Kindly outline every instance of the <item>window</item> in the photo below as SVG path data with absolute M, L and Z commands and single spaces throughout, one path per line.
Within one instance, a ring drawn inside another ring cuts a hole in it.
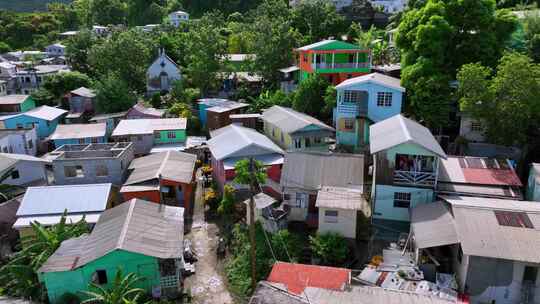
M 175 139 L 176 137 L 176 133 L 174 131 L 171 131 L 167 132 L 167 138 L 170 139 Z
M 8 147 L 3 147 L 2 149 L 3 153 L 8 153 Z
M 294 141 L 294 145 L 296 149 L 300 149 L 301 147 L 301 139 L 295 139 Z
M 11 173 L 11 178 L 14 179 L 19 179 L 20 177 L 20 175 L 19 170 L 13 170 Z
M 348 59 L 349 59 L 349 63 L 354 63 L 355 61 L 354 54 L 349 54 Z
M 353 119 L 348 118 L 344 119 L 344 130 L 354 130 L 354 119 Z
M 527 213 L 523 212 L 500 211 L 496 210 L 498 211 L 494 211 L 496 217 L 499 225 L 503 226 L 523 228 L 535 229 Z
M 411 197 L 411 193 L 401 192 L 395 192 L 394 195 L 394 207 L 399 208 L 410 208 Z
M 283 143 L 284 141 L 284 137 L 283 132 L 281 132 L 280 137 L 281 142 Z
M 69 178 L 73 178 L 78 177 L 76 178 L 84 177 L 84 172 L 82 166 L 65 166 L 64 168 L 64 172 L 65 176 Z
M 99 285 L 103 285 L 108 283 L 108 280 L 106 270 L 96 270 L 94 274 L 92 276 L 92 282 L 95 284 Z
M 324 213 L 324 222 L 327 223 L 337 223 L 338 221 L 338 211 L 336 210 L 325 210 Z
M 50 121 L 47 121 L 46 124 L 48 128 L 50 125 Z
M 471 125 L 470 130 L 473 132 L 481 132 L 483 131 L 482 124 L 480 122 L 474 121 L 470 123 L 472 124 Z
M 463 251 L 461 247 L 461 245 L 458 245 L 457 259 L 460 264 L 462 263 L 463 255 Z
M 106 165 L 101 164 L 96 166 L 96 176 L 102 177 L 107 176 L 108 176 L 108 169 Z
M 272 128 L 272 137 L 275 137 L 275 128 Z
M 390 92 L 378 92 L 377 95 L 377 106 L 382 107 L 391 107 L 392 105 L 392 93 Z
M 288 201 L 290 200 L 290 194 L 283 194 L 283 200 Z
M 304 139 L 305 143 L 305 147 L 310 147 L 311 145 L 310 138 L 306 138 Z
M 17 123 L 16 126 L 17 129 L 22 129 L 23 128 L 23 124 L 21 123 Z
M 28 147 L 29 149 L 33 149 L 33 142 L 30 138 L 30 140 L 28 140 Z
M 321 144 L 322 143 L 322 139 L 319 137 L 314 137 L 314 143 L 317 144 Z
M 364 95 L 362 91 L 357 91 L 345 90 L 343 94 L 344 98 L 343 102 L 353 103 L 357 103 L 361 102 L 362 98 L 363 94 Z
M 295 202 L 296 204 L 292 205 L 295 207 L 300 208 L 305 208 L 307 204 L 307 194 L 305 193 L 296 193 L 296 197 Z
M 85 144 L 85 140 L 86 139 L 82 138 L 78 140 L 78 143 L 81 144 Z
M 304 62 L 308 62 L 308 55 L 307 54 L 303 54 L 303 60 Z
M 154 138 L 157 140 L 161 139 L 160 138 L 160 133 L 159 132 L 155 132 L 154 134 Z

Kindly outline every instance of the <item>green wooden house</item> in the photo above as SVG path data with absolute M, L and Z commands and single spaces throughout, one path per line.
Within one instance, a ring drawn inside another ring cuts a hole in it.
M 181 271 L 183 267 L 183 208 L 165 206 L 138 199 L 133 199 L 116 207 L 103 212 L 93 231 L 80 237 L 64 241 L 59 248 L 44 264 L 38 271 L 39 280 L 45 285 L 50 303 L 59 303 L 62 296 L 67 293 L 75 294 L 84 299 L 84 294 L 80 291 L 88 291 L 91 283 L 107 288 L 111 284 L 118 269 L 122 270 L 123 274 L 134 273 L 142 279 L 137 286 L 155 297 L 174 298 L 181 293 Z

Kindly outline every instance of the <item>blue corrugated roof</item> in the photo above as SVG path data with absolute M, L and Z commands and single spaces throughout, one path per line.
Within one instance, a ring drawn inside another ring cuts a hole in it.
M 17 216 L 48 215 L 61 214 L 67 209 L 69 214 L 78 213 L 99 212 L 105 210 L 106 208 L 112 185 L 108 183 L 106 184 L 96 184 L 76 185 L 54 186 L 32 187 L 28 188 L 21 203 L 21 205 L 17 212 Z

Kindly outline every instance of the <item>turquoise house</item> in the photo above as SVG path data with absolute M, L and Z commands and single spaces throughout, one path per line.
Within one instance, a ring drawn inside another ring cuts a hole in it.
M 526 195 L 526 200 L 531 201 L 539 201 L 540 203 L 540 164 L 538 163 L 532 163 L 531 166 L 529 173 L 527 188 Z
M 58 108 L 46 106 L 42 106 L 23 113 L 1 117 L 0 118 L 0 127 L 6 129 L 13 129 L 30 128 L 34 127 L 37 128 L 37 134 L 39 139 L 41 140 L 48 137 L 55 131 L 57 126 L 67 111 Z
M 369 146 L 369 126 L 374 123 L 381 121 L 401 113 L 403 96 L 405 89 L 400 86 L 400 79 L 395 78 L 379 73 L 373 73 L 349 79 L 336 86 L 337 94 L 337 105 L 334 111 L 334 122 L 336 129 L 336 140 L 338 145 L 351 147 L 355 150 L 360 150 Z
M 103 212 L 91 233 L 72 239 L 64 241 L 54 254 L 38 270 L 39 281 L 46 287 L 49 300 L 52 304 L 60 303 L 64 294 L 74 294 L 84 300 L 86 296 L 80 291 L 88 291 L 91 283 L 107 288 L 113 283 L 116 273 L 120 268 L 124 276 L 132 272 L 142 279 L 136 287 L 144 289 L 148 294 L 162 298 L 175 298 L 181 291 L 183 260 L 183 208 L 161 205 L 137 199 L 133 199 L 118 206 Z
M 58 125 L 55 131 L 50 138 L 54 143 L 55 147 L 58 148 L 63 145 L 74 144 L 107 143 L 107 132 L 106 123 L 96 123 L 94 124 L 80 124 Z
M 429 130 L 420 124 L 401 115 L 397 115 L 374 124 L 370 128 L 370 149 L 374 159 L 374 172 L 372 198 L 374 205 L 373 217 L 374 224 L 392 231 L 399 231 L 408 232 L 409 226 L 411 209 L 418 205 L 434 202 L 435 196 L 434 191 L 436 187 L 439 173 L 439 162 L 441 158 L 446 159 L 446 154 Z

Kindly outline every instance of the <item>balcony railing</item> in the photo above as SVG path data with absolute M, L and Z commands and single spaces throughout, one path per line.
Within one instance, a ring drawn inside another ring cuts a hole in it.
M 333 63 L 335 64 L 329 63 L 318 63 L 312 64 L 312 68 L 315 69 L 348 69 L 363 68 L 367 68 L 369 67 L 369 63 L 365 62 L 361 62 L 357 63 Z
M 436 177 L 435 173 L 431 172 L 404 171 L 396 170 L 394 172 L 394 183 L 398 184 L 402 184 L 422 186 L 433 186 L 435 182 L 435 177 Z
M 365 102 L 351 103 L 347 102 L 343 102 L 338 104 L 338 112 L 341 113 L 355 115 L 363 115 L 367 114 L 368 110 L 368 106 L 367 99 Z

